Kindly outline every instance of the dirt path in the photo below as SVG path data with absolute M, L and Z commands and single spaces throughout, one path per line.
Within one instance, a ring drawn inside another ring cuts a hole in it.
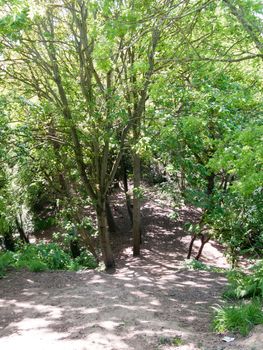
M 222 337 L 211 333 L 210 326 L 212 307 L 218 303 L 226 281 L 222 274 L 188 270 L 183 267 L 182 261 L 185 256 L 187 239 L 182 229 L 182 223 L 190 211 L 182 210 L 180 219 L 175 222 L 169 219 L 170 209 L 164 201 L 157 197 L 152 196 L 150 201 L 144 204 L 143 215 L 145 234 L 141 259 L 132 258 L 128 232 L 127 219 L 123 216 L 124 223 L 118 222 L 122 232 L 119 238 L 117 269 L 109 273 L 96 271 L 31 273 L 26 271 L 12 272 L 4 279 L 0 281 L 0 350 L 24 349 L 73 350 L 153 350 L 161 349 L 202 350 L 242 349 L 246 350 L 259 349 L 240 339 L 231 344 L 222 343 Z M 225 264 L 222 254 L 211 245 L 204 250 L 208 262 L 216 261 L 221 266 Z

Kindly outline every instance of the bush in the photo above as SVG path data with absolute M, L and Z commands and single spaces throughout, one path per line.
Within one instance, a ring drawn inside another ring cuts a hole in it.
M 75 261 L 79 265 L 86 268 L 93 269 L 97 267 L 97 263 L 93 255 L 89 254 L 86 252 L 82 251 L 79 257 L 75 258 L 74 262 Z
M 79 257 L 75 259 L 72 258 L 70 254 L 65 251 L 56 243 L 42 243 L 34 245 L 32 244 L 28 245 L 25 245 L 15 253 L 10 252 L 0 253 L 0 277 L 3 277 L 5 272 L 8 267 L 22 268 L 26 268 L 32 271 L 37 272 L 49 270 L 79 270 L 85 268 L 93 269 L 97 267 L 97 264 L 93 256 L 88 253 L 83 251 Z
M 13 261 L 13 253 L 9 251 L 5 253 L 0 253 L 0 278 L 3 278 L 8 267 L 12 265 Z
M 262 306 L 260 300 L 253 300 L 248 303 L 242 303 L 238 305 L 227 306 L 218 308 L 217 307 L 215 317 L 213 323 L 213 327 L 216 332 L 223 333 L 227 331 L 231 331 L 238 332 L 244 336 L 246 336 L 253 327 L 254 325 L 263 324 L 263 317 Z
M 208 271 L 210 270 L 210 266 L 209 266 L 202 262 L 195 259 L 189 259 L 185 261 L 185 267 L 186 267 L 191 270 L 201 270 Z
M 224 294 L 225 297 L 232 299 L 249 298 L 258 297 L 263 298 L 263 259 L 251 268 L 251 274 L 246 274 L 242 272 L 237 271 L 233 271 L 229 273 L 228 278 L 230 285 Z
M 43 231 L 48 229 L 56 224 L 56 221 L 54 217 L 50 216 L 49 217 L 43 218 L 38 217 L 34 218 L 33 223 L 34 226 L 34 230 L 37 232 Z
M 48 270 L 48 266 L 43 262 L 38 260 L 34 260 L 27 263 L 29 264 L 27 266 L 30 271 L 35 272 L 40 272 Z

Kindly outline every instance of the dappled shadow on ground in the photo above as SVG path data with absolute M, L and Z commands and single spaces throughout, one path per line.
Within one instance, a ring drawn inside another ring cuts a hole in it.
M 175 271 L 165 267 L 160 267 L 159 260 L 151 267 L 147 257 L 143 259 L 135 259 L 128 261 L 113 275 L 101 272 L 90 271 L 78 273 L 63 272 L 43 273 L 16 272 L 9 275 L 8 280 L 0 281 L 1 322 L 0 327 L 0 347 L 6 349 L 13 349 L 16 342 L 24 342 L 28 341 L 35 346 L 41 346 L 41 342 L 59 348 L 61 342 L 66 349 L 153 349 L 157 347 L 161 336 L 182 336 L 187 344 L 195 341 L 192 336 L 193 330 L 198 333 L 199 343 L 209 332 L 207 320 L 210 316 L 210 307 L 217 302 L 218 296 L 225 284 L 225 280 L 222 276 L 204 272 L 189 271 L 182 269 Z M 8 286 L 13 286 L 11 291 Z
M 142 202 L 141 213 L 142 237 L 142 252 L 147 251 L 160 256 L 169 257 L 169 262 L 177 265 L 186 258 L 191 237 L 185 228 L 185 223 L 196 223 L 200 218 L 200 211 L 192 207 L 183 206 L 181 209 L 172 210 L 172 203 L 164 197 L 160 196 L 159 192 L 152 189 L 149 191 L 146 186 L 146 194 L 145 198 Z M 116 223 L 118 228 L 118 232 L 112 235 L 114 253 L 117 258 L 122 260 L 127 258 L 125 252 L 132 244 L 132 234 L 130 221 L 127 212 L 124 195 L 121 191 L 116 191 L 111 199 L 111 202 Z M 205 246 L 201 260 L 210 264 L 221 267 L 229 267 L 222 253 L 222 246 L 213 241 L 211 241 Z M 193 247 L 192 257 L 196 256 L 201 243 L 200 240 L 196 240 Z
M 94 271 L 74 272 L 58 272 L 32 273 L 25 271 L 12 272 L 4 279 L 0 281 L 0 348 L 6 350 L 18 348 L 36 349 L 91 350 L 120 350 L 124 349 L 137 350 L 154 350 L 166 348 L 160 341 L 163 337 L 172 337 L 181 336 L 187 349 L 202 349 L 211 350 L 224 348 L 220 339 L 210 331 L 210 321 L 213 307 L 218 301 L 227 281 L 222 274 L 202 271 L 190 271 L 184 268 L 183 262 L 187 249 L 187 238 L 183 229 L 183 222 L 188 218 L 194 220 L 198 214 L 184 208 L 176 221 L 170 218 L 171 210 L 166 202 L 152 195 L 151 200 L 144 202 L 142 210 L 143 236 L 142 253 L 141 258 L 133 258 L 131 248 L 131 234 L 122 196 L 112 205 L 119 218 L 118 222 L 119 232 L 114 238 L 120 244 L 115 244 L 115 254 L 117 258 L 117 269 L 110 273 Z

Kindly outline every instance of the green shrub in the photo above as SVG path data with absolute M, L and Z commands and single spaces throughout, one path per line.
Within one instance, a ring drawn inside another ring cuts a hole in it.
M 34 218 L 33 222 L 34 226 L 34 230 L 37 232 L 43 231 L 48 229 L 56 224 L 56 221 L 54 217 L 50 216 L 49 217 L 43 218 L 38 217 Z
M 6 252 L 0 254 L 0 277 L 3 277 L 7 267 L 26 268 L 31 271 L 38 272 L 48 270 L 79 270 L 85 268 L 93 269 L 97 267 L 97 264 L 92 255 L 84 251 L 82 251 L 80 256 L 74 260 L 69 253 L 65 251 L 56 243 L 41 243 L 37 244 L 31 244 L 22 246 L 16 253 Z
M 195 270 L 208 271 L 212 272 L 225 273 L 226 271 L 226 269 L 209 265 L 206 264 L 198 260 L 194 259 L 186 259 L 184 264 L 186 268 L 187 268 L 190 270 Z
M 262 306 L 260 300 L 253 300 L 248 303 L 243 303 L 236 305 L 221 307 L 216 309 L 216 313 L 213 322 L 213 327 L 216 332 L 222 333 L 230 331 L 238 332 L 244 336 L 247 335 L 254 325 L 263 324 L 263 317 Z
M 10 267 L 12 264 L 14 259 L 13 258 L 13 253 L 9 251 L 8 251 L 4 253 L 0 253 L 0 278 L 3 278 L 8 267 Z
M 35 272 L 40 272 L 48 270 L 48 266 L 43 262 L 38 260 L 33 260 L 29 262 L 27 266 L 30 271 Z
M 233 271 L 228 274 L 228 279 L 230 284 L 227 290 L 225 291 L 224 296 L 231 299 L 235 299 L 257 297 L 263 298 L 263 259 L 251 268 L 251 274 L 246 274 L 242 272 L 238 271 Z
M 188 269 L 193 270 L 201 270 L 208 271 L 210 270 L 210 266 L 209 266 L 202 262 L 195 259 L 189 259 L 185 261 L 185 265 Z
M 97 263 L 94 257 L 89 253 L 82 251 L 79 257 L 75 258 L 75 262 L 76 262 L 81 266 L 85 267 L 86 268 L 93 269 L 97 267 Z

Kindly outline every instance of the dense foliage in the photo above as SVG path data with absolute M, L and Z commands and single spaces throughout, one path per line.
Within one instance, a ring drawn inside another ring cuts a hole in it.
M 97 264 L 95 260 L 91 255 L 84 252 L 81 252 L 80 256 L 75 259 L 71 257 L 70 253 L 65 251 L 57 243 L 40 243 L 35 245 L 27 245 L 19 249 L 15 252 L 11 252 L 9 251 L 0 253 L 0 278 L 4 276 L 8 268 L 26 268 L 33 272 L 37 272 L 49 270 L 74 270 L 95 268 Z
M 261 31 L 262 7 L 255 0 L 215 1 L 114 1 L 60 0 L 54 4 L 50 1 L 18 0 L 1 2 L 0 34 L 1 85 L 0 98 L 0 232 L 3 248 L 12 251 L 16 250 L 17 240 L 29 245 L 29 236 L 37 232 L 58 229 L 69 237 L 68 242 L 73 256 L 78 256 L 82 247 L 91 252 L 97 261 L 102 257 L 107 268 L 115 265 L 108 232 L 115 229 L 109 198 L 115 182 L 123 180 L 129 214 L 133 224 L 133 255 L 140 255 L 140 226 L 141 176 L 151 181 L 148 170 L 162 169 L 159 177 L 174 195 L 175 205 L 185 204 L 194 206 L 201 213 L 198 221 L 185 224 L 192 238 L 188 254 L 191 258 L 193 241 L 200 238 L 202 243 L 196 259 L 200 258 L 204 245 L 213 237 L 224 245 L 234 267 L 242 254 L 252 254 L 257 257 L 262 254 L 263 240 L 262 186 L 263 180 L 262 125 L 262 79 L 259 73 L 262 68 L 263 49 Z M 128 188 L 128 177 L 133 181 L 132 194 Z
M 189 268 L 216 271 L 198 261 L 202 254 L 204 245 L 213 238 L 222 244 L 233 268 L 244 255 L 262 259 L 263 241 L 263 132 L 262 65 L 263 56 L 262 27 L 263 6 L 256 0 L 213 1 L 201 0 L 174 0 L 170 1 L 140 0 L 115 1 L 109 0 L 0 0 L 0 274 L 1 278 L 9 268 L 27 268 L 32 271 L 63 269 L 95 268 L 101 259 L 107 269 L 115 266 L 112 246 L 116 244 L 114 233 L 117 229 L 111 209 L 110 197 L 117 183 L 122 182 L 133 231 L 133 255 L 140 255 L 141 234 L 140 207 L 143 196 L 141 177 L 150 184 L 162 183 L 162 189 L 173 198 L 175 210 L 184 205 L 194 207 L 198 217 L 184 224 L 185 229 L 191 237 L 187 258 L 192 258 L 194 241 L 200 238 L 201 244 L 197 255 L 186 264 Z M 262 261 L 250 274 L 234 273 L 230 276 L 230 288 L 225 295 L 234 299 L 253 298 L 217 310 L 214 326 L 217 331 L 234 330 L 246 335 L 253 324 L 263 323 L 262 307 L 263 279 Z M 43 234 L 47 235 L 50 243 L 33 243 Z

